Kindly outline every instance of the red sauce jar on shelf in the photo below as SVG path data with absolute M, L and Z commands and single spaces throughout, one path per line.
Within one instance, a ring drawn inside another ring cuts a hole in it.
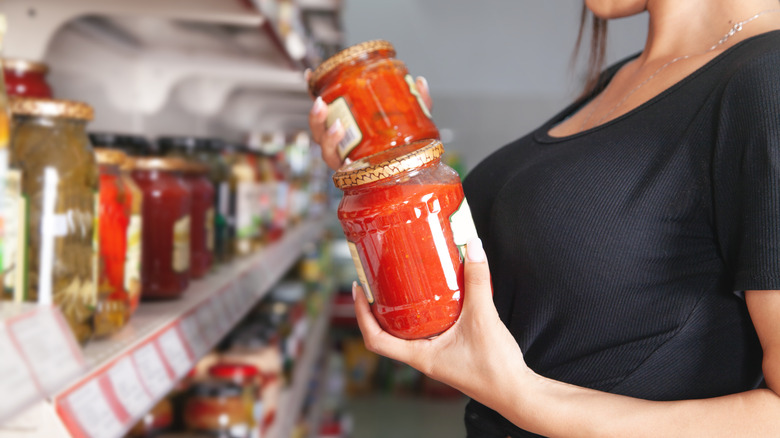
M 190 259 L 190 274 L 192 279 L 197 279 L 206 275 L 211 268 L 213 263 L 215 233 L 214 232 L 214 206 L 215 192 L 214 187 L 208 177 L 208 167 L 194 162 L 189 162 L 183 172 L 183 177 L 192 194 L 191 212 Z
M 52 98 L 52 91 L 46 79 L 46 75 L 48 71 L 47 65 L 43 63 L 19 59 L 3 58 L 2 63 L 5 83 L 8 95 L 13 95 L 27 97 L 48 98 Z
M 444 148 L 438 140 L 426 140 L 394 148 L 346 165 L 332 177 L 336 186 L 345 192 L 337 211 L 362 285 L 374 315 L 383 329 L 395 336 L 407 339 L 429 338 L 447 330 L 458 319 L 463 301 L 463 264 L 466 243 L 477 235 L 458 174 L 440 161 Z
M 417 140 L 439 138 L 439 133 L 414 81 L 404 63 L 395 58 L 396 53 L 392 44 L 386 41 L 376 40 L 362 43 L 341 51 L 325 61 L 313 71 L 309 81 L 309 89 L 312 95 L 321 97 L 328 105 L 328 128 L 339 118 L 345 130 L 345 135 L 338 147 L 342 162 L 346 157 L 354 160 Z
M 142 283 L 141 294 L 143 299 L 166 299 L 179 297 L 189 285 L 190 277 L 190 238 L 192 199 L 191 190 L 180 174 L 188 164 L 179 158 L 137 157 L 134 162 L 133 179 L 143 192 L 143 215 L 141 271 Z

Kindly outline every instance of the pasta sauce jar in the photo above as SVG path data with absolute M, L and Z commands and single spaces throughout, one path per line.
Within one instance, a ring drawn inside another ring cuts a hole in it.
M 458 319 L 463 301 L 463 265 L 466 243 L 477 235 L 458 174 L 439 160 L 445 149 L 438 140 L 424 140 L 395 148 L 353 162 L 341 168 L 333 177 L 336 186 L 345 192 L 337 211 L 363 288 L 374 315 L 384 330 L 397 337 L 408 339 L 430 338 L 447 330 Z
M 142 285 L 141 296 L 145 299 L 162 299 L 179 297 L 189 285 L 190 275 L 190 235 L 192 192 L 179 173 L 188 164 L 179 158 L 139 157 L 135 159 L 132 176 L 143 193 L 143 216 L 141 270 Z
M 342 162 L 347 158 L 354 160 L 417 140 L 439 138 L 439 132 L 433 121 L 430 113 L 404 63 L 395 58 L 396 53 L 392 44 L 381 39 L 362 43 L 341 51 L 325 61 L 313 71 L 309 81 L 309 89 L 312 95 L 321 97 L 328 105 L 327 127 L 340 120 L 345 131 L 345 135 L 338 147 Z

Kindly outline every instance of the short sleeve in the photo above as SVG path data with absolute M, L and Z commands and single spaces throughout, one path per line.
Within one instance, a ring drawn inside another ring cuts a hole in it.
M 722 255 L 733 277 L 733 291 L 780 289 L 780 50 L 771 49 L 738 65 L 724 87 L 718 117 L 715 151 L 713 158 L 713 187 L 714 223 Z

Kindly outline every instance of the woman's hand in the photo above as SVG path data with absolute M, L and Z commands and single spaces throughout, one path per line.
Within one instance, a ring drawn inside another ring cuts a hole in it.
M 449 385 L 488 406 L 499 404 L 504 399 L 503 389 L 517 391 L 519 387 L 508 384 L 510 380 L 518 382 L 517 378 L 534 375 L 525 364 L 521 351 L 514 338 L 499 318 L 492 299 L 492 290 L 488 265 L 480 239 L 475 239 L 467 244 L 464 280 L 465 286 L 463 309 L 458 320 L 450 329 L 433 339 L 407 341 L 397 338 L 384 331 L 374 317 L 361 288 L 355 284 L 353 289 L 357 319 L 367 348 L 371 351 L 408 364 L 432 378 Z
M 329 127 L 326 125 L 328 109 L 327 104 L 323 101 L 321 97 L 316 97 L 309 114 L 309 125 L 313 140 L 321 146 L 323 159 L 331 169 L 336 170 L 343 164 L 338 152 L 338 144 L 345 134 L 343 125 L 338 120 Z M 417 77 L 416 82 L 417 87 L 426 105 L 431 109 L 432 103 L 427 82 L 423 77 Z M 306 83 L 308 83 L 311 72 L 308 68 L 304 74 Z

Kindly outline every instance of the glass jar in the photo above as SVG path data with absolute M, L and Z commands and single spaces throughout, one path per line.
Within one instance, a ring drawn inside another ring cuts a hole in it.
M 178 158 L 136 157 L 132 176 L 143 193 L 143 218 L 141 268 L 142 287 L 141 293 L 142 299 L 166 299 L 179 297 L 189 285 L 190 275 L 190 239 L 192 196 L 190 188 L 184 181 L 180 173 L 187 163 Z
M 26 225 L 23 235 L 18 239 L 19 267 L 26 276 L 17 290 L 22 294 L 21 299 L 59 306 L 78 340 L 83 343 L 93 334 L 94 326 L 93 318 L 97 301 L 98 230 L 96 214 L 99 182 L 97 162 L 85 130 L 86 124 L 93 116 L 93 108 L 83 103 L 70 101 L 13 97 L 10 102 L 14 118 L 14 127 L 11 145 L 11 166 L 20 172 L 21 196 L 19 214 L 27 214 L 27 219 L 18 222 Z
M 254 428 L 259 424 L 260 416 L 259 394 L 260 374 L 259 369 L 252 365 L 241 363 L 219 363 L 209 368 L 209 375 L 212 379 L 230 384 L 234 384 L 241 388 L 247 417 L 251 419 L 250 428 Z
M 232 145 L 226 148 L 227 152 L 226 157 L 231 170 L 231 188 L 235 194 L 235 209 L 234 224 L 235 230 L 234 253 L 238 255 L 246 255 L 252 252 L 253 242 L 259 233 L 254 220 L 257 200 L 256 195 L 256 173 L 248 159 L 249 151 L 246 147 L 238 145 Z
M 232 382 L 211 380 L 196 383 L 191 387 L 188 399 L 185 402 L 183 418 L 186 427 L 189 431 L 198 432 L 206 432 L 222 438 L 249 438 L 252 434 L 252 416 L 247 410 L 244 392 L 240 386 Z
M 109 150 L 123 152 L 124 156 L 119 167 L 120 177 L 126 189 L 126 196 L 130 205 L 130 212 L 125 241 L 125 253 L 123 273 L 123 286 L 128 296 L 130 314 L 134 313 L 139 303 L 142 283 L 141 272 L 142 237 L 143 221 L 143 193 L 130 174 L 134 166 L 134 160 L 133 156 L 142 154 L 146 141 L 145 137 L 104 133 L 90 133 L 90 139 L 96 150 Z
M 359 160 L 345 166 L 333 176 L 334 183 L 345 193 L 338 208 L 338 215 L 365 293 L 374 315 L 385 330 L 395 336 L 407 339 L 428 338 L 443 332 L 458 319 L 463 300 L 463 263 L 466 243 L 477 235 L 457 173 L 440 161 L 444 149 L 438 140 L 425 140 L 396 148 Z
M 52 91 L 46 79 L 48 68 L 46 64 L 27 60 L 5 58 L 2 60 L 3 66 L 4 78 L 8 95 L 13 95 L 26 97 L 45 98 L 52 98 Z
M 395 58 L 396 51 L 390 42 L 379 40 L 366 42 L 344 49 L 325 61 L 313 71 L 309 81 L 309 89 L 312 95 L 321 97 L 328 105 L 328 128 L 339 118 L 346 134 L 338 146 L 342 161 L 347 157 L 354 160 L 397 146 L 421 139 L 439 139 L 439 133 L 412 77 L 403 62 Z
M 123 178 L 120 168 L 124 163 L 126 156 L 123 152 L 117 150 L 96 148 L 95 153 L 99 167 L 100 176 L 99 213 L 100 259 L 98 291 L 98 306 L 95 318 L 95 335 L 100 336 L 110 335 L 122 328 L 130 317 L 130 296 L 125 287 L 125 274 L 128 228 L 130 223 L 132 204 L 132 195 Z
M 224 263 L 230 260 L 232 255 L 228 224 L 232 214 L 230 202 L 233 196 L 230 185 L 230 168 L 222 155 L 222 150 L 224 146 L 224 142 L 218 139 L 210 139 L 204 148 L 196 149 L 196 155 L 200 163 L 206 163 L 209 167 L 209 175 L 215 190 L 214 251 L 214 258 L 217 263 Z
M 190 256 L 190 275 L 192 279 L 202 278 L 211 269 L 213 262 L 214 240 L 214 187 L 207 175 L 209 169 L 204 165 L 193 162 L 189 162 L 183 172 L 183 178 L 188 185 L 192 194 L 191 213 Z

